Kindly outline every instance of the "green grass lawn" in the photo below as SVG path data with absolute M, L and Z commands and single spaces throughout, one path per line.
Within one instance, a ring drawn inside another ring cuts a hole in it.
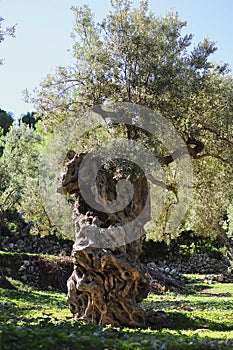
M 100 349 L 105 350 L 123 349 L 127 350 L 152 349 L 164 350 L 169 349 L 233 349 L 233 284 L 206 284 L 202 282 L 194 283 L 188 292 L 184 294 L 166 293 L 159 295 L 151 294 L 142 304 L 145 309 L 152 309 L 156 311 L 162 311 L 163 322 L 153 327 L 153 320 L 151 328 L 143 329 L 116 328 L 91 325 L 73 321 L 67 305 L 65 294 L 41 291 L 27 287 L 18 281 L 9 280 L 18 288 L 14 290 L 0 289 L 0 320 L 1 324 L 0 343 L 0 350 L 15 350 L 19 349 L 26 350 L 51 350 L 73 350 L 78 349 L 96 350 Z

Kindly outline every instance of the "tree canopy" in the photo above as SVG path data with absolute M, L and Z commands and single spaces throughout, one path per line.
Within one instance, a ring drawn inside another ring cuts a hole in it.
M 232 199 L 232 193 L 228 185 L 232 179 L 231 167 L 232 161 L 232 146 L 233 80 L 226 64 L 220 65 L 211 62 L 211 56 L 217 49 L 214 42 L 205 39 L 194 46 L 193 35 L 181 35 L 186 23 L 180 19 L 177 13 L 170 13 L 164 17 L 158 17 L 148 9 L 148 2 L 142 0 L 138 9 L 133 9 L 130 0 L 112 0 L 112 9 L 100 23 L 96 23 L 93 14 L 88 6 L 73 7 L 75 22 L 72 36 L 74 40 L 73 51 L 75 62 L 72 67 L 57 67 L 55 74 L 48 75 L 32 98 L 46 128 L 50 131 L 71 115 L 76 115 L 87 108 L 110 101 L 120 101 L 133 103 L 148 107 L 164 116 L 172 123 L 183 139 L 194 162 L 195 178 L 195 195 L 188 225 L 194 226 L 201 232 L 213 233 L 218 227 Z M 128 126 L 121 126 L 126 138 L 133 139 L 145 144 L 160 160 L 164 167 L 169 168 L 175 157 L 170 154 L 152 136 Z
M 188 213 L 178 229 L 194 230 L 200 234 L 218 235 L 223 230 L 231 233 L 232 221 L 232 168 L 232 148 L 233 78 L 226 64 L 219 65 L 211 61 L 211 56 L 217 49 L 214 42 L 205 39 L 196 45 L 193 41 L 193 35 L 181 34 L 187 23 L 180 19 L 177 13 L 170 12 L 165 17 L 160 17 L 149 11 L 147 1 L 142 1 L 137 9 L 133 8 L 130 0 L 111 0 L 112 9 L 100 23 L 96 23 L 93 13 L 88 6 L 74 7 L 73 50 L 74 65 L 70 67 L 57 67 L 54 74 L 49 74 L 30 98 L 35 106 L 36 114 L 29 114 L 23 117 L 22 121 L 34 128 L 37 115 L 42 119 L 37 125 L 37 131 L 29 130 L 21 125 L 19 131 L 13 128 L 5 139 L 5 150 L 1 161 L 2 167 L 9 170 L 8 174 L 15 169 L 17 174 L 22 170 L 26 175 L 25 182 L 15 183 L 12 176 L 3 176 L 2 198 L 6 198 L 5 183 L 16 187 L 21 199 L 18 203 L 28 219 L 46 218 L 43 202 L 39 196 L 36 150 L 38 133 L 44 136 L 46 146 L 58 125 L 72 116 L 79 120 L 79 116 L 87 110 L 91 110 L 97 105 L 105 106 L 109 102 L 123 102 L 148 107 L 154 112 L 163 116 L 176 129 L 186 146 L 193 165 L 194 182 L 189 184 L 194 187 L 194 196 Z M 166 224 L 168 213 L 177 200 L 177 165 L 183 154 L 177 150 L 171 153 L 156 137 L 132 124 L 120 123 L 111 126 L 106 121 L 97 128 L 88 130 L 76 146 L 76 152 L 86 151 L 99 143 L 104 143 L 107 139 L 120 137 L 137 142 L 147 148 L 159 161 L 166 175 L 163 183 L 156 178 L 157 185 L 166 189 L 166 202 L 160 218 L 149 234 L 157 239 L 172 239 L 171 234 Z M 99 108 L 96 113 L 103 116 L 103 109 Z M 30 138 L 29 144 L 23 142 L 24 138 Z M 13 161 L 14 147 L 18 150 Z M 6 31 L 1 30 L 1 34 L 6 35 Z M 28 165 L 31 170 L 24 170 Z M 13 29 L 7 34 L 15 33 Z

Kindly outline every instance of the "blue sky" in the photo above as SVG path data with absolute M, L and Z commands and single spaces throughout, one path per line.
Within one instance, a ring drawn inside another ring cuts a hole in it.
M 42 0 L 38 1 L 26 0 L 0 0 L 0 14 L 5 20 L 5 25 L 17 24 L 15 39 L 7 38 L 0 46 L 0 58 L 4 58 L 4 65 L 0 67 L 0 108 L 12 112 L 17 119 L 22 114 L 33 110 L 33 106 L 24 102 L 21 91 L 27 88 L 31 92 L 47 74 L 52 72 L 56 65 L 72 65 L 72 54 L 67 51 L 73 46 L 70 37 L 73 24 L 73 14 L 70 9 L 72 5 L 78 6 L 86 3 L 91 7 L 96 16 L 98 22 L 110 10 L 110 0 Z M 149 0 L 149 7 L 158 15 L 163 15 L 170 10 L 177 10 L 181 19 L 187 21 L 185 32 L 194 34 L 194 42 L 197 43 L 207 36 L 210 40 L 215 41 L 218 48 L 217 52 L 212 58 L 214 62 L 228 62 L 233 72 L 233 27 L 232 22 L 233 0 Z M 139 4 L 139 0 L 133 0 L 134 7 Z

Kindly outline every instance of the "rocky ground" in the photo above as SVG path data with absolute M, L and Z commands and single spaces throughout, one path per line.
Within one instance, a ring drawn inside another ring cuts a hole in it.
M 6 253 L 0 256 L 0 262 L 2 274 L 18 279 L 31 286 L 43 289 L 50 289 L 60 291 L 66 291 L 66 281 L 71 274 L 73 269 L 72 259 L 70 258 L 73 242 L 72 240 L 60 238 L 55 235 L 50 235 L 43 237 L 30 235 L 29 231 L 25 230 L 19 235 L 9 232 L 1 233 L 0 250 Z M 222 282 L 233 282 L 233 274 L 228 262 L 226 259 L 218 260 L 210 257 L 206 254 L 201 254 L 197 256 L 184 257 L 182 256 L 168 257 L 158 262 L 154 261 L 144 262 L 143 267 L 145 273 L 150 283 L 151 289 L 155 292 L 163 292 L 169 290 L 175 291 L 177 290 L 182 291 L 187 280 L 183 273 L 201 273 L 206 275 L 205 281 L 209 283 Z M 42 256 L 42 254 L 55 255 L 57 259 L 52 259 Z M 37 255 L 28 255 L 28 253 L 33 254 Z

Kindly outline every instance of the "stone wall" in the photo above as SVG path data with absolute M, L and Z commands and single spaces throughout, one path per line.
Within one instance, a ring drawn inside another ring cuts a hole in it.
M 67 257 L 59 257 L 52 260 L 44 256 L 39 255 L 35 255 L 15 253 L 2 253 L 0 256 L 0 260 L 1 272 L 2 276 L 6 276 L 20 281 L 24 283 L 29 286 L 38 288 L 44 290 L 51 290 L 61 292 L 67 292 L 66 282 L 73 270 L 73 264 L 71 258 Z
M 42 237 L 38 235 L 32 235 L 28 232 L 23 232 L 20 234 L 16 234 L 9 232 L 3 232 L 5 233 L 0 232 L 1 239 L 0 240 L 0 250 L 8 252 L 29 253 L 37 254 L 64 255 L 70 256 L 72 250 L 72 246 L 74 241 L 67 239 L 63 239 L 56 236 L 55 234 Z
M 73 242 L 72 240 L 58 238 L 56 235 L 49 235 L 45 237 L 33 236 L 28 233 L 24 233 L 20 235 L 7 232 L 7 234 L 1 234 L 0 246 L 0 250 L 8 252 L 43 254 L 48 254 L 60 256 L 70 256 L 71 254 Z M 175 270 L 179 273 L 189 273 L 212 274 L 217 274 L 226 272 L 229 266 L 229 262 L 227 258 L 219 259 L 213 258 L 204 252 L 203 254 L 187 256 L 179 255 L 172 255 L 156 258 L 149 255 L 144 257 L 143 262 L 147 263 L 153 261 L 162 269 L 170 269 L 170 271 Z
M 203 253 L 198 255 L 184 256 L 180 255 L 178 256 L 170 255 L 165 259 L 158 262 L 161 267 L 167 268 L 171 270 L 175 270 L 181 273 L 187 273 L 210 274 L 215 274 L 222 273 L 226 272 L 229 266 L 229 262 L 227 258 L 224 258 L 220 260 L 210 257 L 207 253 Z

